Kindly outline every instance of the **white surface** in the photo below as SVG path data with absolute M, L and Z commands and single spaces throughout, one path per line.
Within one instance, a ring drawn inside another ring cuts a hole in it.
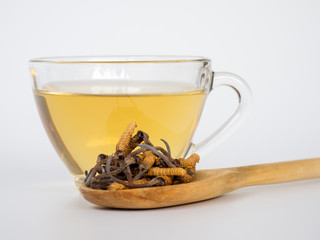
M 134 235 L 134 239 L 138 239 L 137 226 L 144 237 L 149 236 L 155 239 L 174 238 L 194 239 L 198 235 L 203 239 L 319 239 L 320 202 L 319 180 L 243 189 L 214 200 L 183 206 L 157 210 L 143 211 L 104 210 L 95 208 L 80 198 L 66 169 L 59 160 L 43 130 L 35 106 L 30 87 L 27 59 L 45 56 L 79 55 L 138 54 L 202 55 L 213 59 L 214 70 L 234 72 L 247 80 L 254 94 L 254 111 L 242 128 L 212 154 L 212 159 L 201 159 L 200 168 L 215 168 L 299 159 L 320 156 L 319 146 L 320 98 L 319 60 L 320 52 L 320 5 L 319 1 L 184 1 L 96 1 L 57 1 L 17 1 L 1 0 L 0 5 L 0 54 L 1 86 L 0 91 L 1 175 L 0 225 L 1 239 L 90 239 L 96 232 L 109 234 L 109 238 L 124 239 Z M 201 139 L 212 126 L 222 122 L 235 105 L 235 94 L 221 89 L 209 98 L 196 139 Z
M 242 189 L 215 199 L 187 205 L 153 210 L 127 210 L 105 209 L 97 207 L 85 201 L 75 187 L 71 180 L 63 176 L 59 176 L 59 180 L 42 174 L 39 178 L 35 176 L 31 176 L 26 171 L 22 176 L 32 178 L 22 184 L 16 180 L 10 189 L 6 184 L 1 183 L 2 192 L 6 193 L 0 207 L 1 213 L 1 234 L 4 239 L 20 239 L 24 237 L 28 239 L 91 239 L 99 234 L 106 234 L 108 239 L 181 239 L 319 239 L 320 234 L 319 223 L 319 180 L 312 180 L 268 186 L 253 187 Z

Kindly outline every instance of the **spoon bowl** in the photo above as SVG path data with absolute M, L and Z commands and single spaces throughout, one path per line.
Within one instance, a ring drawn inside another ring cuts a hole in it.
M 84 182 L 79 185 L 79 189 L 84 198 L 88 201 L 96 205 L 113 208 L 134 209 L 143 209 L 158 208 L 179 205 L 210 199 L 243 187 L 257 185 L 269 184 L 294 181 L 315 178 L 320 178 L 320 158 L 284 162 L 255 165 L 230 168 L 203 170 L 196 171 L 195 179 L 189 183 L 158 187 L 138 188 L 112 191 L 108 190 L 93 189 L 86 186 Z

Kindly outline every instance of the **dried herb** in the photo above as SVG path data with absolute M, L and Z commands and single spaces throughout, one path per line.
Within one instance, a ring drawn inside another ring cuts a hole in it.
M 143 131 L 139 131 L 133 136 L 132 136 L 137 126 L 136 123 L 130 123 L 125 131 L 121 136 L 119 141 L 116 146 L 116 152 L 111 155 L 100 154 L 97 158 L 97 163 L 89 172 L 85 171 L 86 178 L 85 181 L 86 186 L 96 189 L 107 189 L 112 191 L 130 188 L 136 188 L 162 186 L 180 183 L 187 183 L 194 180 L 196 163 L 199 163 L 199 156 L 195 153 L 186 159 L 173 159 L 171 155 L 171 150 L 169 145 L 165 140 L 161 139 L 164 144 L 166 149 L 159 146 L 154 146 L 149 139 L 149 135 Z

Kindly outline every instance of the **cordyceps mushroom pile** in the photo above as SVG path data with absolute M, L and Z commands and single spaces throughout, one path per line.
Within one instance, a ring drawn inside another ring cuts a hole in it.
M 95 189 L 101 189 L 115 191 L 130 188 L 136 188 L 162 186 L 183 183 L 188 183 L 194 179 L 196 165 L 199 161 L 199 155 L 194 153 L 186 159 L 172 159 L 169 145 L 165 140 L 161 139 L 165 146 L 165 148 L 159 146 L 155 146 L 150 142 L 148 134 L 142 131 L 138 131 L 134 136 L 133 134 L 137 126 L 136 123 L 130 123 L 125 131 L 121 136 L 119 141 L 116 146 L 116 152 L 110 155 L 100 154 L 97 159 L 97 163 L 89 172 L 85 171 L 86 176 L 85 181 L 86 186 Z

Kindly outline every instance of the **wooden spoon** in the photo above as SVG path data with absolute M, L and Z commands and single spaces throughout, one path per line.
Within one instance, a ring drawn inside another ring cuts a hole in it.
M 157 208 L 185 204 L 210 199 L 246 186 L 269 184 L 287 182 L 307 179 L 320 178 L 320 157 L 314 159 L 300 160 L 294 161 L 275 163 L 221 169 L 203 170 L 196 171 L 195 180 L 189 183 L 158 187 L 141 188 L 112 191 L 106 190 L 99 190 L 88 188 L 83 182 L 79 186 L 80 191 L 85 199 L 94 204 L 102 206 L 114 208 L 137 209 L 144 209 Z

